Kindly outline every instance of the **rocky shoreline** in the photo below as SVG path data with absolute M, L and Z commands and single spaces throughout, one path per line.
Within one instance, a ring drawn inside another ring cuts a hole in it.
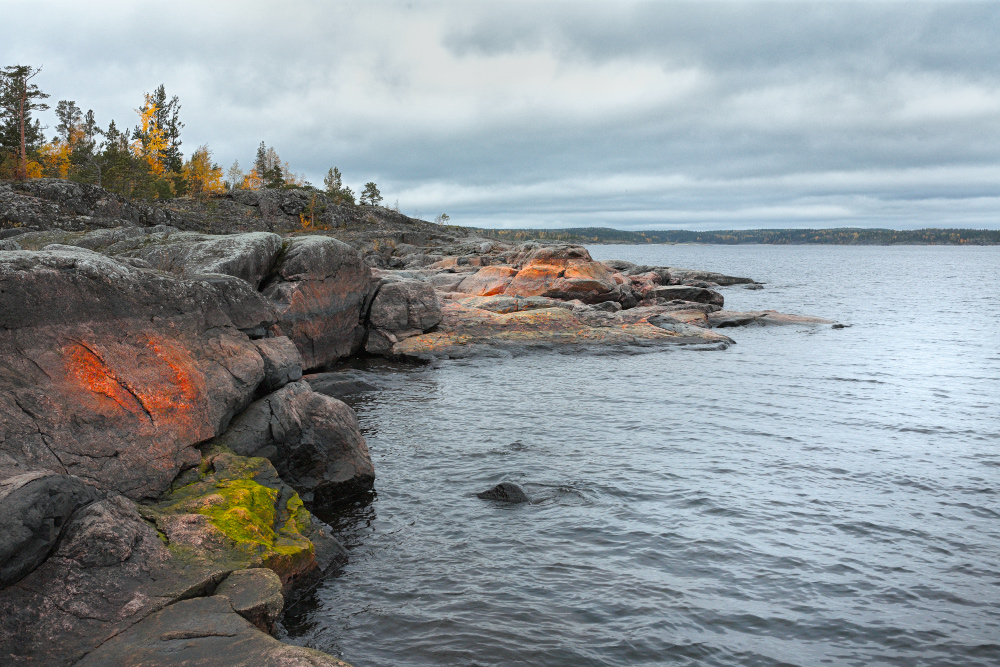
M 43 179 L 26 185 L 0 184 L 0 664 L 38 665 L 344 665 L 334 657 L 280 642 L 271 636 L 286 601 L 342 561 L 347 553 L 314 514 L 370 494 L 376 473 L 353 411 L 336 397 L 354 380 L 335 371 L 338 363 L 355 356 L 424 360 L 547 349 L 641 349 L 672 345 L 723 350 L 734 342 L 718 329 L 750 325 L 836 325 L 828 320 L 772 312 L 726 312 L 721 286 L 760 287 L 750 279 L 684 269 L 595 261 L 580 245 L 491 242 L 460 228 L 434 226 L 379 207 L 328 206 L 307 191 L 241 192 L 215 202 L 176 201 L 161 207 L 130 203 L 92 186 Z

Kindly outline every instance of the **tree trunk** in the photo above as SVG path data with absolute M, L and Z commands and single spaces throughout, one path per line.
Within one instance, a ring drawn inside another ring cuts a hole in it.
M 26 80 L 20 92 L 19 126 L 20 132 L 20 163 L 18 176 L 21 181 L 27 180 L 26 161 L 25 120 L 24 107 L 27 95 L 27 85 Z

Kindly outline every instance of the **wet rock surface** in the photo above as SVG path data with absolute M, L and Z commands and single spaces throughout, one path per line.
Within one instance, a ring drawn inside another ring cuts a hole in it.
M 314 392 L 323 394 L 339 399 L 363 392 L 376 390 L 380 388 L 355 372 L 341 371 L 307 375 L 301 378 L 309 383 Z
M 77 663 L 75 667 L 121 667 L 182 665 L 189 667 L 347 667 L 346 663 L 312 649 L 281 643 L 258 629 L 235 610 L 229 596 L 215 595 L 176 602 L 109 640 Z

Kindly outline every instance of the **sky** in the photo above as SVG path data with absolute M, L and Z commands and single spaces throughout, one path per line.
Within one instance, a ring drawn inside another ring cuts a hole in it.
M 185 154 L 206 143 L 220 165 L 250 164 L 260 140 L 272 145 L 293 170 L 319 186 L 328 167 L 337 166 L 355 192 L 374 180 L 388 205 L 425 220 L 446 212 L 456 224 L 489 227 L 613 227 L 625 229 L 733 229 L 815 227 L 1000 227 L 1000 2 L 529 2 L 225 1 L 163 2 L 0 0 L 0 63 L 43 66 L 36 81 L 54 102 L 65 98 L 94 111 L 100 123 L 134 127 L 143 94 L 161 84 L 180 99 Z M 41 117 L 52 128 L 57 123 L 50 111 Z

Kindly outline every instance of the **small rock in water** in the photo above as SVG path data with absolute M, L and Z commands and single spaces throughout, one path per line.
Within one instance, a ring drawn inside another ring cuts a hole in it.
M 476 494 L 478 498 L 488 500 L 495 500 L 504 502 L 517 503 L 529 502 L 529 498 L 525 493 L 518 485 L 508 482 L 502 482 L 491 489 Z
M 763 289 L 763 285 L 758 283 L 753 283 L 745 285 L 744 289 L 751 290 L 759 290 Z
M 831 326 L 832 329 L 843 329 L 852 326 L 848 324 L 836 323 Z

